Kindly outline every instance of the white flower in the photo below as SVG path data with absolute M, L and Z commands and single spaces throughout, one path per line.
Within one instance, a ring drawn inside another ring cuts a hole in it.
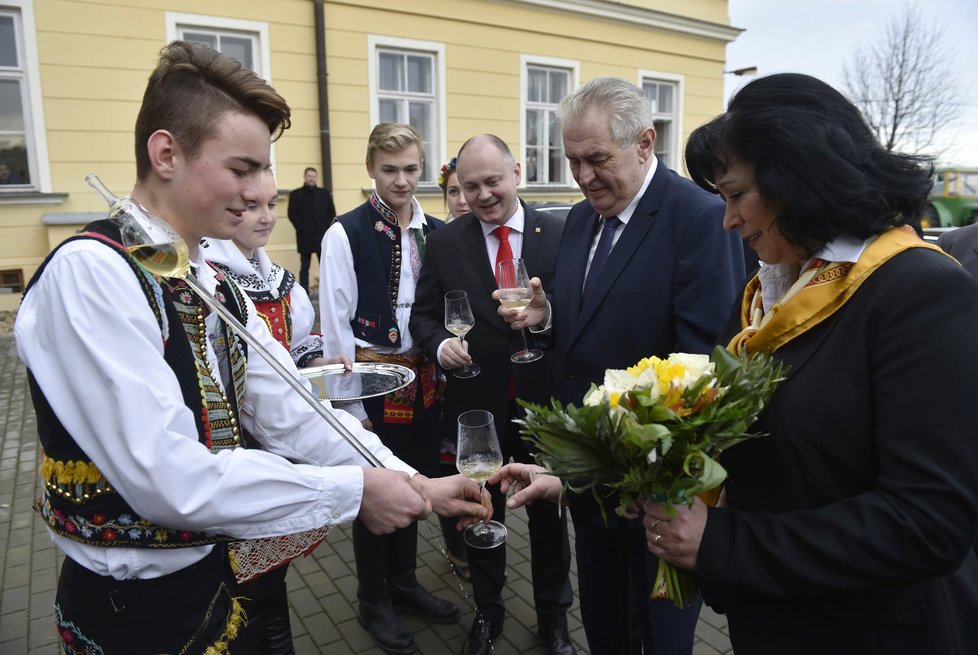
M 656 448 L 652 448 L 646 455 L 646 459 L 649 464 L 654 464 L 657 460 L 657 452 Z
M 714 364 L 707 355 L 700 354 L 678 353 L 673 353 L 668 357 L 668 361 L 680 364 L 686 369 L 686 376 L 684 379 L 684 384 L 691 384 L 697 380 L 705 374 L 712 376 L 714 373 Z
M 598 406 L 605 403 L 607 400 L 607 393 L 603 387 L 596 386 L 592 386 L 590 390 L 585 395 L 583 399 L 584 406 Z
M 615 393 L 621 394 L 631 390 L 637 386 L 639 378 L 633 376 L 625 370 L 608 369 L 605 373 L 603 388 L 610 394 Z

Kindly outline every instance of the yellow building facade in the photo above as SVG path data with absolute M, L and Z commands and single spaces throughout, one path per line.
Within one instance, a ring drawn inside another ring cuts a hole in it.
M 330 183 L 340 214 L 365 201 L 371 186 L 364 165 L 365 141 L 373 125 L 385 119 L 413 123 L 425 135 L 427 167 L 418 195 L 427 213 L 442 217 L 447 213 L 436 181 L 439 168 L 470 135 L 491 131 L 509 143 L 523 170 L 522 198 L 533 201 L 575 201 L 582 198 L 566 165 L 553 112 L 562 97 L 595 76 L 620 75 L 645 89 L 657 120 L 657 151 L 670 167 L 682 170 L 681 147 L 688 132 L 722 110 L 725 47 L 740 31 L 729 25 L 727 0 L 411 0 L 0 0 L 0 174 L 4 165 L 13 174 L 0 182 L 0 310 L 15 309 L 22 288 L 52 247 L 104 212 L 105 204 L 83 181 L 93 171 L 119 196 L 128 193 L 134 182 L 133 128 L 145 83 L 162 45 L 175 38 L 198 39 L 242 60 L 270 82 L 293 106 L 293 127 L 274 145 L 273 164 L 281 190 L 300 186 L 305 166 L 315 166 Z M 268 248 L 273 259 L 295 269 L 299 268 L 284 200 L 279 204 L 280 223 Z M 320 113 L 323 71 L 328 111 Z M 326 28 L 317 30 L 317 11 Z

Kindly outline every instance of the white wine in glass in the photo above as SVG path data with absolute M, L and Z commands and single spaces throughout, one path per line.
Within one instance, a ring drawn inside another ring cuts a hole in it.
M 522 310 L 528 306 L 532 298 L 533 293 L 529 283 L 529 277 L 522 259 L 501 260 L 497 266 L 497 282 L 500 304 L 506 308 Z M 525 329 L 521 331 L 524 348 L 511 356 L 510 360 L 514 363 L 527 363 L 542 359 L 542 351 L 528 348 Z
M 503 465 L 503 459 L 491 412 L 484 410 L 471 410 L 462 413 L 458 419 L 457 455 L 456 464 L 457 468 L 462 475 L 479 483 L 484 489 L 487 479 Z M 480 522 L 466 529 L 463 534 L 463 539 L 470 547 L 483 550 L 497 547 L 506 541 L 508 534 L 506 527 L 498 521 L 492 520 L 488 522 Z
M 459 338 L 460 343 L 464 342 L 464 336 L 475 326 L 475 320 L 465 291 L 456 290 L 445 293 L 445 326 L 448 331 Z M 480 373 L 482 369 L 475 363 L 453 370 L 453 376 L 460 378 L 469 378 L 474 377 Z

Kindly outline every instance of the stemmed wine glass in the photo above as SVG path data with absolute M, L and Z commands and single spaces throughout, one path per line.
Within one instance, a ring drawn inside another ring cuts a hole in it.
M 529 277 L 523 260 L 518 258 L 499 261 L 497 268 L 497 283 L 501 305 L 506 308 L 522 310 L 528 306 L 532 298 L 533 293 L 529 283 Z M 527 343 L 525 328 L 521 333 L 523 339 L 524 349 L 512 355 L 510 359 L 513 363 L 529 363 L 540 359 L 543 355 L 540 350 L 530 349 Z
M 484 410 L 468 410 L 458 417 L 457 468 L 462 475 L 479 483 L 483 489 L 488 478 L 502 466 L 503 460 L 491 412 Z M 463 539 L 470 547 L 478 549 L 489 549 L 497 547 L 506 541 L 508 534 L 506 527 L 498 521 L 493 520 L 472 525 L 463 532 Z
M 445 293 L 445 326 L 448 331 L 459 338 L 460 343 L 464 342 L 464 337 L 474 326 L 475 320 L 465 291 L 457 290 Z M 474 363 L 465 367 L 454 369 L 453 376 L 460 378 L 471 378 L 481 373 L 481 367 Z

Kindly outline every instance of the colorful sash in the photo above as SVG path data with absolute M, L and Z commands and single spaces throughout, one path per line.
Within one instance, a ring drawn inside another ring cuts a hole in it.
M 944 254 L 940 248 L 922 241 L 913 231 L 900 228 L 892 228 L 872 239 L 856 262 L 828 262 L 818 259 L 812 260 L 785 294 L 768 312 L 764 313 L 761 305 L 759 276 L 755 275 L 744 291 L 741 307 L 741 331 L 730 340 L 727 349 L 734 354 L 766 352 L 771 353 L 833 315 L 851 298 L 862 284 L 883 264 L 897 254 L 911 248 L 927 248 Z

